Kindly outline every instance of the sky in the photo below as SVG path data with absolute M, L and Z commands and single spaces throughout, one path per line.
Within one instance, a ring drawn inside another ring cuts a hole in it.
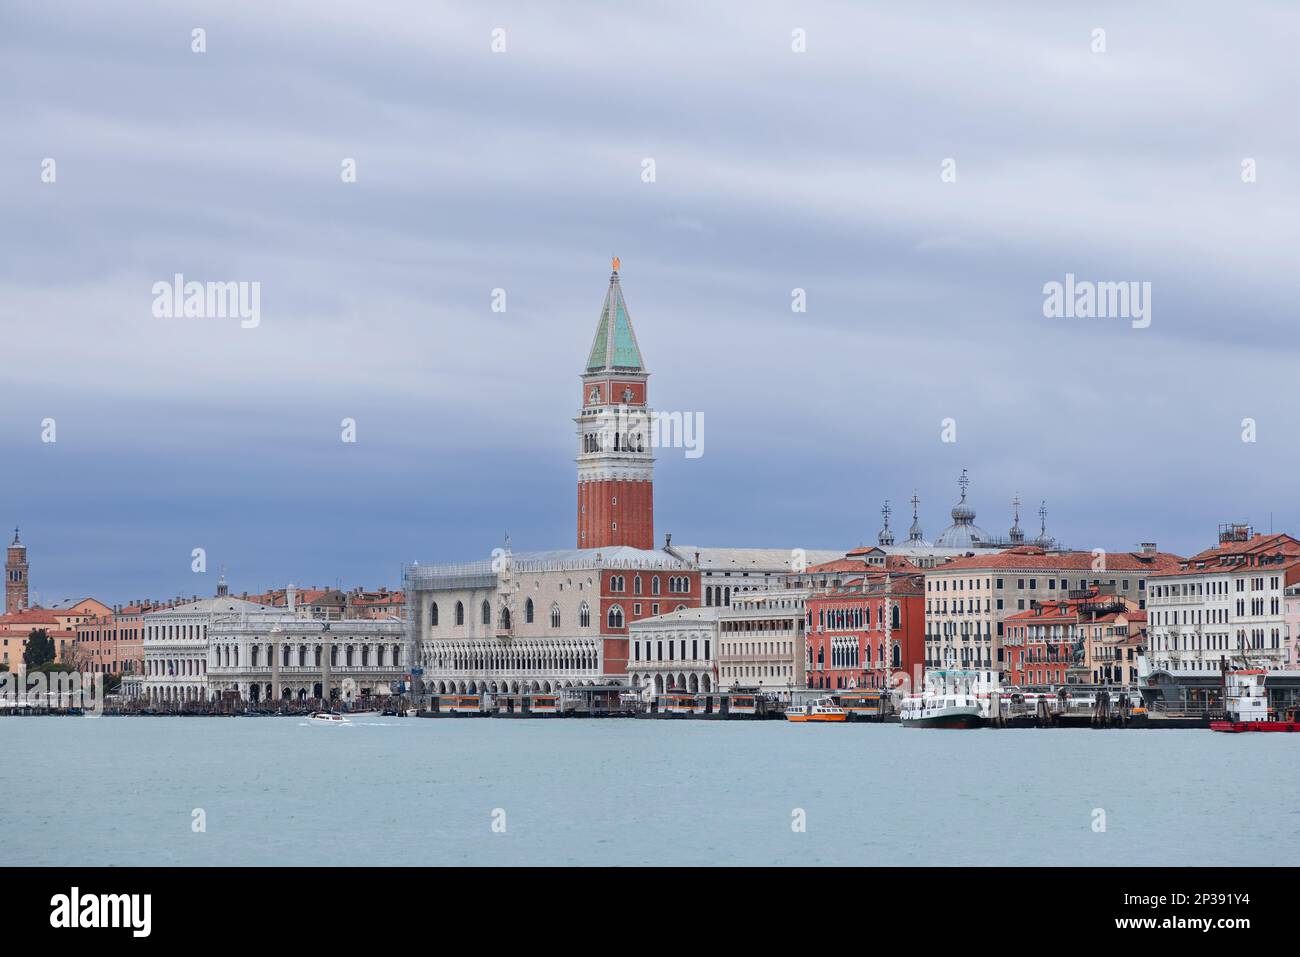
M 1185 555 L 1211 545 L 1220 521 L 1300 532 L 1294 489 L 1296 331 L 1300 73 L 1293 62 L 1300 8 L 1286 4 L 785 3 L 169 3 L 9 3 L 0 7 L 0 527 L 21 525 L 38 601 L 93 595 L 109 602 L 211 593 L 222 566 L 235 593 L 294 583 L 398 587 L 402 563 L 486 558 L 508 533 L 516 550 L 573 546 L 579 381 L 615 255 L 650 380 L 651 405 L 703 419 L 704 454 L 662 448 L 656 466 L 656 532 L 680 543 L 847 549 L 875 539 L 885 498 L 905 532 L 915 489 L 927 537 L 947 526 L 963 467 L 981 528 L 1005 535 L 1017 493 L 1031 529 L 1045 499 L 1049 532 L 1071 547 L 1125 549 L 1146 541 Z M 1082 281 L 1149 283 L 1150 322 L 1044 315 L 1045 285 Z M 155 316 L 155 282 L 259 283 L 259 320 Z

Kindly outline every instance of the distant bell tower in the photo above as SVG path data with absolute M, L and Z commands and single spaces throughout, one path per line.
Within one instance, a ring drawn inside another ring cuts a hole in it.
M 647 375 L 619 282 L 619 258 L 613 258 L 613 269 L 596 333 L 583 374 L 581 410 L 575 419 L 578 437 L 578 498 L 577 547 L 596 548 L 624 545 L 649 550 L 654 548 L 653 509 L 653 457 L 651 449 L 651 411 L 647 405 Z
M 5 593 L 5 613 L 10 614 L 28 608 L 28 566 L 26 546 L 20 541 L 18 528 L 16 527 L 13 541 L 7 549 Z

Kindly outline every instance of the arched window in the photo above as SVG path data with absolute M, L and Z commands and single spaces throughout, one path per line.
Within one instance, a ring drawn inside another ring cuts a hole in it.
M 619 605 L 613 605 L 609 610 L 607 617 L 608 628 L 621 628 L 624 626 L 624 616 L 623 611 Z
M 437 626 L 439 623 L 437 601 L 431 603 L 429 617 L 431 626 Z
M 500 627 L 507 630 L 511 628 L 511 616 L 508 608 L 502 608 L 499 614 L 498 619 Z
M 891 629 L 900 629 L 900 609 L 898 605 L 894 605 L 892 608 L 891 621 Z
M 634 594 L 638 595 L 642 594 L 642 580 L 640 575 L 634 576 L 633 589 Z
M 534 603 L 532 599 L 528 598 L 525 605 L 525 619 L 526 623 L 534 623 Z
M 579 614 L 580 622 L 580 626 L 585 628 L 590 626 L 590 608 L 587 602 L 585 600 L 581 605 Z
M 895 644 L 893 648 L 892 659 L 892 666 L 895 668 L 901 668 L 901 649 L 899 645 Z
M 551 627 L 558 629 L 561 625 L 561 612 L 558 603 L 553 603 L 550 610 L 550 619 Z
M 660 595 L 661 587 L 660 577 L 656 575 L 651 579 L 651 593 L 654 595 Z
M 464 613 L 464 604 L 459 600 L 456 605 L 455 622 L 456 626 L 463 626 L 465 622 Z
M 491 617 L 490 604 L 486 599 L 482 602 L 481 609 L 481 618 L 482 624 L 486 626 L 491 624 Z

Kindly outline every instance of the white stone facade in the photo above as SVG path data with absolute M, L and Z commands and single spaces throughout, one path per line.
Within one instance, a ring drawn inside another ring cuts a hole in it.
M 400 620 L 326 620 L 297 616 L 282 610 L 270 613 L 248 613 L 214 617 L 209 630 L 208 688 L 213 697 L 235 690 L 244 702 L 331 700 L 351 701 L 359 697 L 388 695 L 394 682 L 407 678 L 413 661 L 407 642 L 405 623 Z
M 477 693 L 551 691 L 568 686 L 627 682 L 627 627 L 637 618 L 666 613 L 690 601 L 692 567 L 664 553 L 621 546 L 600 549 L 582 549 L 514 554 L 502 548 L 489 560 L 453 565 L 410 566 L 406 571 L 407 621 L 427 691 Z
M 690 608 L 636 622 L 630 627 L 630 659 L 628 665 L 628 677 L 632 686 L 640 689 L 646 698 L 672 690 L 694 693 L 710 693 L 717 690 L 717 660 L 720 608 Z
M 178 605 L 145 614 L 143 645 L 144 652 L 143 695 L 152 703 L 176 705 L 207 701 L 209 627 L 214 616 L 253 611 L 269 611 L 268 607 L 239 599 L 222 596 Z

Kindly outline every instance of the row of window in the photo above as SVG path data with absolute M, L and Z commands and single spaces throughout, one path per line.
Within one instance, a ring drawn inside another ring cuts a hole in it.
M 699 655 L 701 643 L 701 639 L 690 639 L 691 655 L 687 657 L 687 639 L 649 640 L 632 642 L 635 661 L 693 660 L 711 660 L 711 640 L 706 638 L 703 642 L 703 659 Z M 665 648 L 668 654 L 665 659 Z
M 951 591 L 975 590 L 980 588 L 979 579 L 953 579 Z M 949 579 L 926 577 L 926 591 L 949 591 Z M 1047 578 L 1047 590 L 1052 591 L 1060 590 L 1067 591 L 1071 589 L 1070 580 L 1063 578 Z M 1035 577 L 1018 577 L 1016 581 L 1016 589 L 1025 590 L 1028 582 L 1028 590 L 1037 590 L 1039 580 Z M 1006 580 L 1002 578 L 984 579 L 983 588 L 1003 589 Z M 1078 591 L 1087 590 L 1090 580 L 1081 577 L 1078 581 Z M 1145 579 L 1137 579 L 1137 589 L 1142 592 L 1146 588 Z M 1122 590 L 1129 591 L 1130 579 L 1122 579 Z M 1090 584 L 1097 585 L 1102 584 L 1100 579 L 1092 579 Z M 1117 579 L 1110 579 L 1108 585 L 1116 586 Z

